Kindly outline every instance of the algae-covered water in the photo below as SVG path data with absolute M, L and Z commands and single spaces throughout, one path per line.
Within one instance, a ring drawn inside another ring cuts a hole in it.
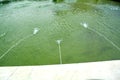
M 51 1 L 22 1 L 12 2 L 8 4 L 0 5 L 0 66 L 10 66 L 31 65 L 41 65 L 56 64 L 60 64 L 60 60 L 62 60 L 62 64 L 71 63 L 90 62 L 97 61 L 116 60 L 120 59 L 120 3 L 111 1 L 101 0 L 66 0 L 64 1 L 59 3 L 55 3 Z

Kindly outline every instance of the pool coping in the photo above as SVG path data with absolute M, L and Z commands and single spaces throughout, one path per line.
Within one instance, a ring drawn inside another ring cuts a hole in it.
M 22 66 L 0 67 L 0 80 L 119 80 L 120 78 L 120 60 L 113 60 L 111 61 L 106 61 L 94 62 L 84 63 L 68 64 L 53 65 L 37 66 Z

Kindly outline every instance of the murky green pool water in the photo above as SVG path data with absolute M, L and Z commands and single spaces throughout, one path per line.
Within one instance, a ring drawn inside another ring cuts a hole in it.
M 103 0 L 97 0 L 99 1 L 93 0 L 66 0 L 65 2 L 61 3 L 55 3 L 48 1 L 28 1 L 14 2 L 4 5 L 0 5 L 0 66 L 4 66 L 33 65 L 41 65 L 56 64 L 60 64 L 60 56 L 61 54 L 62 64 L 71 63 L 89 62 L 94 61 L 115 60 L 116 60 L 120 59 L 120 5 L 119 3 Z M 55 41 L 60 40 L 62 40 L 60 44 Z M 39 31 L 35 33 L 34 32 L 35 30 Z

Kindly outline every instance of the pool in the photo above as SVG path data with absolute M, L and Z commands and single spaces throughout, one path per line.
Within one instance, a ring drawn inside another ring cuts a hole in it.
M 12 66 L 33 65 L 40 65 L 61 64 L 75 63 L 88 62 L 102 61 L 111 60 L 119 60 L 120 58 L 120 3 L 118 2 L 109 1 L 105 0 L 64 0 L 66 1 L 55 3 L 51 1 L 22 1 L 12 2 L 8 4 L 0 5 L 0 66 Z

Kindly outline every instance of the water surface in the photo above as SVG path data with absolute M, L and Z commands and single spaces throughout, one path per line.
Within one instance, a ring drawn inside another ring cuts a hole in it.
M 0 66 L 4 66 L 35 65 L 61 64 L 60 63 L 60 58 L 57 40 L 62 40 L 61 43 L 61 53 L 63 64 L 70 63 L 74 63 L 99 61 L 112 60 L 116 60 L 120 59 L 120 48 L 119 50 L 120 44 L 120 4 L 116 2 L 114 2 L 103 0 L 66 0 L 60 3 L 54 3 L 50 1 L 28 1 L 12 2 L 8 4 L 4 5 L 0 5 L 0 56 L 4 56 L 0 58 Z M 33 29 L 39 29 L 38 33 L 33 34 Z M 90 29 L 84 27 L 81 23 L 86 23 L 87 25 Z M 102 36 L 98 35 L 99 32 Z M 114 47 L 115 44 L 118 48 Z M 108 39 L 110 40 L 106 40 L 106 38 Z

